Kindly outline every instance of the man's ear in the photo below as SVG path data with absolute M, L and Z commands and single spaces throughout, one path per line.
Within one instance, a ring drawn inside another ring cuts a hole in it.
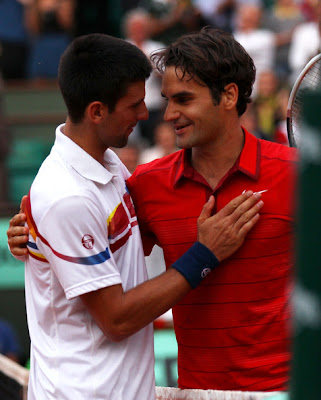
M 104 119 L 107 113 L 108 113 L 108 109 L 106 105 L 99 101 L 94 101 L 87 106 L 86 111 L 87 117 L 94 123 L 100 123 L 102 119 Z
M 236 106 L 238 99 L 238 87 L 235 83 L 231 83 L 227 85 L 226 85 L 222 94 L 222 97 L 224 97 L 225 105 L 226 109 L 228 109 L 230 110 Z

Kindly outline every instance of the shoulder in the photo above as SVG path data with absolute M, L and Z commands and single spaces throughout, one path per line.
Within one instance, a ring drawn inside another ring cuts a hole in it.
M 50 154 L 41 166 L 34 180 L 31 188 L 31 192 L 36 197 L 40 196 L 44 199 L 57 199 L 69 195 L 73 195 L 80 192 L 83 188 L 80 182 L 80 177 L 79 180 L 70 166 L 55 154 Z
M 139 179 L 143 179 L 147 176 L 151 177 L 151 176 L 155 177 L 161 174 L 167 173 L 180 162 L 182 155 L 182 149 L 176 152 L 167 156 L 165 156 L 147 163 L 139 165 L 135 170 L 131 178 L 131 180 Z
M 139 165 L 135 170 L 133 174 L 127 181 L 127 186 L 132 196 L 136 193 L 148 190 L 153 190 L 154 187 L 156 191 L 158 186 L 159 187 L 165 183 L 170 184 L 172 178 L 175 174 L 179 165 L 182 161 L 183 155 L 183 149 L 170 155 L 152 161 L 148 163 Z
M 261 157 L 268 160 L 268 159 L 278 161 L 276 160 L 287 162 L 294 163 L 298 162 L 299 157 L 297 149 L 280 144 L 260 139 L 261 147 Z
M 317 24 L 313 22 L 303 22 L 296 27 L 293 32 L 293 37 L 295 38 L 298 36 L 303 37 L 301 38 L 304 39 L 306 38 L 301 36 L 303 36 L 307 34 L 314 33 L 318 31 L 317 26 Z
M 82 208 L 84 204 L 90 204 L 91 209 L 96 201 L 96 197 L 89 182 L 79 174 L 70 166 L 57 158 L 49 156 L 42 165 L 30 189 L 30 199 L 33 218 L 38 222 L 48 213 L 54 212 L 57 217 L 62 218 L 63 215 L 68 215 L 71 213 L 78 212 L 78 216 L 85 214 Z
M 272 30 L 268 29 L 261 29 L 257 31 L 257 38 L 264 42 L 265 43 L 274 43 L 275 41 L 275 34 Z
M 151 52 L 156 51 L 160 49 L 164 48 L 167 46 L 163 43 L 158 41 L 150 40 L 146 42 L 146 46 L 147 50 Z

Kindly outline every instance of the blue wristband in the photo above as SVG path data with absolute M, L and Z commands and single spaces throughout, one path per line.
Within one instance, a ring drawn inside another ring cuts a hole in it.
M 192 247 L 177 260 L 172 266 L 174 268 L 181 273 L 193 288 L 197 287 L 201 282 L 213 269 L 219 265 L 219 261 L 213 253 L 204 245 L 199 242 L 195 242 Z

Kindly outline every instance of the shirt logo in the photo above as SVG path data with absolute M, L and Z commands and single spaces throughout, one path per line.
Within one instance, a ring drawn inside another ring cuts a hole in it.
M 204 268 L 201 273 L 201 277 L 204 278 L 211 272 L 211 269 L 209 268 Z
M 82 241 L 83 246 L 87 249 L 93 249 L 94 243 L 94 239 L 91 235 L 87 234 L 83 236 Z

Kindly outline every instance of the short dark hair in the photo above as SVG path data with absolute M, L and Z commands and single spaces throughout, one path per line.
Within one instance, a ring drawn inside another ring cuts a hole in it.
M 122 39 L 103 34 L 98 34 L 94 33 L 76 38 L 67 48 L 64 52 L 61 58 L 59 67 L 58 78 L 60 89 L 67 107 L 69 117 L 75 123 L 82 121 L 87 105 L 94 101 L 100 101 L 108 106 L 110 112 L 114 111 L 117 101 L 125 95 L 130 84 L 140 81 L 146 80 L 150 75 L 152 68 L 150 61 L 139 48 Z
M 189 33 L 182 36 L 166 48 L 153 53 L 151 58 L 158 70 L 162 73 L 166 67 L 171 67 L 180 68 L 183 73 L 183 77 L 187 75 L 199 83 L 208 87 L 210 91 L 215 105 L 221 102 L 221 95 L 228 84 L 233 82 L 238 86 L 239 92 L 238 100 L 236 108 L 239 116 L 243 114 L 247 108 L 247 104 L 251 102 L 251 97 L 253 86 L 255 80 L 256 70 L 252 59 L 242 46 L 234 39 L 233 35 L 221 30 L 209 27 L 204 27 L 200 32 L 194 33 Z

